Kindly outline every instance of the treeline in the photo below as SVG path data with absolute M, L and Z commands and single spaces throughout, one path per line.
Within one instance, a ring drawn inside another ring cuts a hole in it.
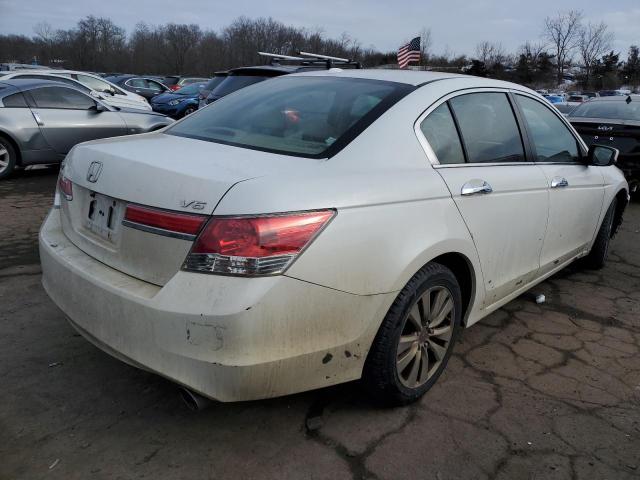
M 0 62 L 32 63 L 35 58 L 38 64 L 98 72 L 124 72 L 140 74 L 195 74 L 210 75 L 215 71 L 246 65 L 265 63 L 265 59 L 257 55 L 258 51 L 292 55 L 300 50 L 356 59 L 370 65 L 395 62 L 395 51 L 386 55 L 371 49 L 364 49 L 358 41 L 344 34 L 338 39 L 327 38 L 321 30 L 314 31 L 288 26 L 270 18 L 250 19 L 242 16 L 220 31 L 206 30 L 195 24 L 169 24 L 157 26 L 139 23 L 130 34 L 107 18 L 89 16 L 79 21 L 75 28 L 67 30 L 54 30 L 48 23 L 40 23 L 34 27 L 35 35 L 30 37 L 23 35 L 0 35 Z
M 140 23 L 129 33 L 109 19 L 89 16 L 80 20 L 74 28 L 66 30 L 55 29 L 46 22 L 34 26 L 34 35 L 0 35 L 0 62 L 33 63 L 55 67 L 100 72 L 115 72 L 145 74 L 194 74 L 210 76 L 213 72 L 240 66 L 266 63 L 265 59 L 258 56 L 257 51 L 293 55 L 302 50 L 358 60 L 366 67 L 395 66 L 396 51 L 381 52 L 373 48 L 363 48 L 359 41 L 345 33 L 339 38 L 329 38 L 321 31 L 289 26 L 270 18 L 250 19 L 242 16 L 220 31 L 204 30 L 199 25 L 170 23 L 157 26 Z M 420 68 L 458 72 L 504 79 L 535 87 L 554 87 L 567 78 L 573 78 L 585 88 L 616 88 L 621 85 L 640 86 L 640 62 L 638 46 L 630 46 L 628 52 L 612 51 L 613 35 L 604 23 L 584 23 L 581 11 L 569 11 L 546 18 L 538 42 L 527 42 L 514 53 L 507 52 L 500 43 L 479 42 L 473 55 L 437 54 L 432 52 L 431 31 L 425 28 L 420 34 L 422 41 Z

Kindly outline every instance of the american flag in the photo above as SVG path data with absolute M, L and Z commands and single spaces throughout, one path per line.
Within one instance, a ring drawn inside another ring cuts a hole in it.
M 419 61 L 421 56 L 420 47 L 420 37 L 415 37 L 408 43 L 399 48 L 397 56 L 398 64 L 400 69 L 406 68 L 410 62 L 415 61 Z

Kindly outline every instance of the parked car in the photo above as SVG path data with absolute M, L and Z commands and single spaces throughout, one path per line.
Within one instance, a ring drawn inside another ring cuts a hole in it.
M 582 96 L 583 95 L 589 98 L 595 98 L 600 96 L 598 92 L 582 92 Z
M 181 88 L 173 92 L 160 94 L 151 100 L 152 109 L 157 112 L 164 114 L 176 119 L 181 118 L 194 112 L 198 109 L 200 92 L 204 88 L 207 83 L 194 83 Z
M 49 80 L 66 83 L 72 86 L 92 95 L 110 105 L 116 107 L 133 108 L 145 110 L 150 110 L 151 108 L 147 100 L 143 97 L 137 94 L 126 91 L 98 76 L 88 73 L 63 70 L 49 70 L 45 71 L 17 71 L 3 76 L 3 79 L 26 79 Z
M 268 79 L 290 74 L 304 72 L 330 69 L 333 66 L 344 68 L 360 68 L 360 64 L 349 60 L 332 57 L 304 58 L 299 59 L 292 64 L 281 64 L 280 58 L 284 58 L 286 62 L 295 57 L 279 57 L 276 55 L 260 53 L 273 58 L 272 63 L 269 65 L 242 67 L 229 70 L 225 79 L 220 82 L 209 94 L 206 98 L 204 103 L 207 105 L 227 95 L 245 87 Z
M 567 102 L 568 103 L 570 103 L 579 104 L 589 100 L 589 97 L 585 95 L 572 95 L 568 97 Z
M 624 94 L 625 93 L 619 90 L 602 90 L 600 91 L 599 92 L 599 96 L 602 97 L 619 96 L 623 96 Z
M 26 64 L 14 63 L 0 63 L 0 71 L 6 71 L 29 70 L 34 70 L 50 69 L 50 67 L 39 65 Z
M 104 78 L 109 82 L 113 83 L 126 90 L 140 95 L 148 100 L 159 94 L 172 91 L 167 86 L 156 80 L 149 78 L 132 75 L 122 75 L 118 76 L 113 76 Z
M 218 71 L 220 72 L 215 72 L 214 77 L 209 80 L 203 89 L 201 89 L 198 97 L 199 103 L 199 108 L 206 106 L 206 99 L 212 90 L 218 86 L 227 76 L 228 72 L 226 71 Z
M 565 98 L 561 95 L 551 94 L 547 94 L 549 95 L 544 95 L 544 99 L 545 97 L 550 103 L 555 104 L 560 104 L 565 103 Z
M 632 191 L 636 191 L 640 185 L 640 95 L 631 95 L 627 96 L 611 96 L 593 99 L 577 107 L 570 113 L 569 120 L 579 133 L 587 145 L 599 144 L 614 147 L 619 150 L 618 167 L 623 171 Z
M 284 395 L 362 378 L 371 398 L 391 404 L 404 404 L 418 399 L 434 384 L 446 365 L 462 328 L 473 324 L 580 257 L 594 269 L 605 264 L 609 240 L 619 226 L 628 197 L 628 185 L 614 164 L 617 150 L 604 146 L 587 147 L 569 123 L 540 96 L 519 84 L 444 73 L 392 70 L 332 70 L 284 76 L 252 85 L 186 117 L 157 134 L 85 143 L 72 150 L 61 170 L 57 200 L 39 233 L 44 289 L 82 335 L 107 352 L 131 364 L 156 372 L 202 395 L 224 402 Z M 109 210 L 109 217 L 94 213 Z
M 117 109 L 79 90 L 61 82 L 21 79 L 1 80 L 0 81 L 0 180 L 10 174 L 16 166 L 59 163 L 75 144 L 89 140 L 153 131 L 166 126 L 173 121 L 167 117 L 150 111 L 135 109 Z
M 177 76 L 166 76 L 161 80 L 163 84 L 167 86 L 170 90 L 174 91 L 179 89 L 187 85 L 195 83 L 202 83 L 210 80 L 207 78 L 199 77 Z

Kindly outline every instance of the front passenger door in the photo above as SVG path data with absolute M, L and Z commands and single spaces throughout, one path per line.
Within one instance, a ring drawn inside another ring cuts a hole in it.
M 126 126 L 122 118 L 117 112 L 108 111 L 98 112 L 95 108 L 97 102 L 90 97 L 74 89 L 58 86 L 44 86 L 27 91 L 27 95 L 32 113 L 44 137 L 50 146 L 58 153 L 64 155 L 76 144 L 90 140 L 127 134 Z
M 536 161 L 545 174 L 549 193 L 549 220 L 540 260 L 542 273 L 547 273 L 588 248 L 595 234 L 603 205 L 604 193 L 604 178 L 599 168 L 589 166 L 583 162 L 583 155 L 577 139 L 561 119 L 558 114 L 541 102 L 532 97 L 516 94 L 517 102 L 526 121 L 527 129 L 534 151 Z
M 446 183 L 476 245 L 483 273 L 486 294 L 484 307 L 489 307 L 533 280 L 539 269 L 539 259 L 548 215 L 548 201 L 545 177 L 540 168 L 527 160 L 520 131 L 508 96 L 505 92 L 484 91 L 455 96 L 430 113 L 421 124 L 422 131 L 437 157 L 439 165 L 433 165 Z

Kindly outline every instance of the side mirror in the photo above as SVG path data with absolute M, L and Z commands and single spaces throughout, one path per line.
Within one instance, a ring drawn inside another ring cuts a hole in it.
M 99 91 L 91 90 L 90 93 L 91 96 L 98 99 L 103 100 L 104 98 Z
M 617 160 L 619 152 L 618 149 L 612 147 L 601 145 L 594 144 L 589 147 L 588 154 L 588 164 L 595 166 L 610 166 L 615 164 Z
M 98 102 L 95 102 L 95 104 L 93 106 L 89 107 L 89 110 L 95 112 L 95 113 L 99 113 L 103 112 L 108 111 L 107 107 L 102 104 Z

